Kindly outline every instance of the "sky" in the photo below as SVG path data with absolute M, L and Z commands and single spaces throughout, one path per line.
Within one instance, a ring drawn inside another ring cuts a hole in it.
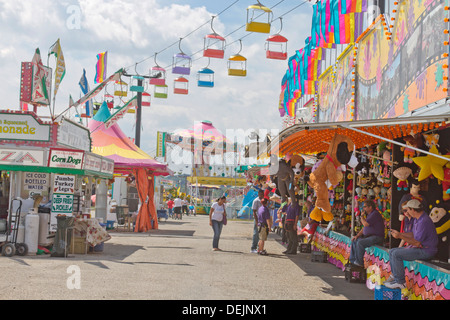
M 101 52 L 108 51 L 107 76 L 124 67 L 131 74 L 147 74 L 155 64 L 154 55 L 157 51 L 156 63 L 167 69 L 168 99 L 152 98 L 152 106 L 142 110 L 141 149 L 154 156 L 157 131 L 169 132 L 192 127 L 195 121 L 210 120 L 222 133 L 253 129 L 280 130 L 282 122 L 278 109 L 281 81 L 287 69 L 287 60 L 273 60 L 265 58 L 265 42 L 269 34 L 247 32 L 243 26 L 247 18 L 247 7 L 258 2 L 254 0 L 225 0 L 221 1 L 193 0 L 120 0 L 0 0 L 0 69 L 3 75 L 0 90 L 0 109 L 19 110 L 20 72 L 21 62 L 31 61 L 36 48 L 40 49 L 44 64 L 47 64 L 47 55 L 49 49 L 58 38 L 65 58 L 66 74 L 57 92 L 55 108 L 57 115 L 68 108 L 70 94 L 76 100 L 82 95 L 78 84 L 84 68 L 91 90 L 94 86 L 96 55 Z M 312 13 L 311 2 L 302 0 L 262 0 L 262 4 L 272 9 L 273 15 L 271 34 L 279 32 L 288 39 L 288 57 L 303 47 L 305 38 L 310 35 Z M 202 56 L 204 36 L 212 32 L 210 20 L 215 15 L 213 26 L 215 32 L 226 37 L 225 59 L 210 59 L 209 68 L 215 71 L 215 88 L 197 87 L 197 71 L 208 65 L 208 59 Z M 173 80 L 179 76 L 171 73 L 172 56 L 181 50 L 193 59 L 189 83 L 189 95 L 173 95 Z M 233 77 L 227 75 L 227 59 L 239 51 L 239 39 L 243 39 L 241 54 L 247 58 L 247 77 Z M 132 139 L 135 135 L 135 115 L 128 114 L 118 122 L 122 130 Z M 51 115 L 47 107 L 40 107 L 37 115 L 46 116 Z M 53 55 L 48 60 L 48 65 L 55 71 L 56 61 Z M 104 94 L 100 94 L 93 100 L 100 103 Z M 108 85 L 107 91 L 112 94 L 114 86 Z M 153 95 L 153 88 L 148 86 L 149 93 Z M 115 105 L 121 105 L 118 99 Z M 124 81 L 130 82 L 125 76 Z M 280 22 L 282 16 L 282 29 Z

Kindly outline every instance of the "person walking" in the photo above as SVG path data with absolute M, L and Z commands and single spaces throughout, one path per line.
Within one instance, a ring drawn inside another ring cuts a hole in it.
M 438 237 L 434 223 L 426 212 L 422 202 L 416 199 L 411 199 L 407 203 L 402 209 L 407 209 L 409 214 L 414 220 L 412 232 L 402 233 L 396 230 L 391 229 L 391 234 L 394 238 L 403 240 L 408 243 L 408 247 L 403 247 L 393 248 L 389 250 L 389 259 L 392 275 L 383 284 L 390 289 L 398 288 L 402 289 L 406 287 L 405 270 L 404 261 L 423 260 L 428 260 L 433 258 L 438 252 Z
M 214 234 L 213 239 L 213 251 L 222 251 L 219 247 L 219 243 L 220 237 L 222 231 L 224 218 L 226 215 L 225 202 L 226 204 L 226 197 L 222 196 L 221 198 L 217 199 L 217 201 L 212 204 L 209 216 L 209 222 L 213 229 Z
M 285 226 L 287 234 L 288 243 L 287 250 L 282 253 L 287 254 L 293 255 L 297 254 L 298 239 L 297 230 L 297 225 L 300 213 L 300 206 L 296 201 L 292 201 L 288 208 L 287 207 Z
M 173 218 L 173 213 L 174 201 L 172 199 L 168 199 L 170 200 L 167 203 L 168 210 L 169 214 L 169 217 Z
M 259 208 L 258 213 L 259 240 L 258 247 L 258 254 L 263 255 L 268 255 L 265 249 L 264 250 L 265 241 L 267 240 L 269 232 L 272 226 L 272 218 L 268 209 L 267 204 L 268 200 L 264 197 L 261 201 L 262 206 Z
M 182 214 L 185 214 L 187 216 L 189 215 L 188 206 L 188 202 L 185 197 L 182 201 Z
M 174 201 L 174 211 L 175 219 L 182 219 L 182 200 L 177 196 Z
M 261 206 L 262 206 L 261 201 L 264 197 L 264 191 L 259 189 L 258 193 L 258 197 L 253 201 L 252 206 L 253 215 L 254 219 L 253 234 L 251 249 L 251 253 L 257 253 L 258 251 L 259 234 L 258 221 L 258 211 Z

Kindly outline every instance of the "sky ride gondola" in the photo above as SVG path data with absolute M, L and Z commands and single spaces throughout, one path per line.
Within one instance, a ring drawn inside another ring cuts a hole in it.
M 224 58 L 224 54 L 226 43 L 226 39 L 221 36 L 214 31 L 213 26 L 213 21 L 215 17 L 213 15 L 211 22 L 211 28 L 213 32 L 213 33 L 206 35 L 204 39 L 204 47 L 203 56 L 205 57 L 222 59 Z
M 244 56 L 240 55 L 240 53 L 242 49 L 242 42 L 240 39 L 240 49 L 238 53 L 236 54 L 231 56 L 228 60 L 228 75 L 231 76 L 244 76 L 244 78 L 247 74 L 247 60 Z
M 191 57 L 184 53 L 181 49 L 181 42 L 182 38 L 180 38 L 179 45 L 180 52 L 178 53 L 173 56 L 172 73 L 176 74 L 185 75 L 189 75 L 192 64 L 192 60 Z
M 252 32 L 265 33 L 270 33 L 271 24 L 271 20 L 273 16 L 272 10 L 263 5 L 257 0 L 258 3 L 252 5 L 247 8 L 247 16 L 246 31 Z

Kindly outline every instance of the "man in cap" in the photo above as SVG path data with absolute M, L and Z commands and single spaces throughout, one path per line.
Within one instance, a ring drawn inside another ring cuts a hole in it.
M 422 203 L 416 199 L 411 199 L 402 207 L 415 219 L 412 232 L 401 233 L 396 230 L 391 230 L 391 233 L 394 238 L 406 241 L 409 245 L 405 247 L 389 249 L 389 257 L 392 274 L 384 284 L 387 288 L 398 288 L 402 289 L 406 287 L 405 272 L 403 261 L 424 260 L 430 260 L 437 252 L 438 238 L 436 230 L 432 220 L 425 212 Z

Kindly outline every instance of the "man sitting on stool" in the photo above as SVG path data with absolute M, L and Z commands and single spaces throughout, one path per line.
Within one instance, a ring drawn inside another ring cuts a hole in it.
M 437 252 L 438 240 L 437 232 L 432 220 L 425 212 L 422 203 L 416 199 L 411 199 L 403 207 L 415 220 L 413 226 L 412 232 L 401 233 L 396 230 L 390 230 L 393 238 L 405 240 L 409 245 L 408 247 L 394 248 L 390 249 L 389 254 L 389 258 L 392 274 L 387 281 L 383 282 L 385 286 L 392 289 L 397 288 L 402 289 L 406 286 L 404 261 L 423 260 L 431 259 Z
M 384 238 L 384 221 L 381 215 L 376 208 L 377 207 L 373 200 L 365 200 L 363 208 L 363 213 L 361 216 L 361 222 L 364 227 L 357 235 L 352 238 L 351 246 L 351 250 L 349 258 L 350 263 L 357 266 L 364 267 L 364 256 L 366 248 L 376 244 L 382 245 Z

